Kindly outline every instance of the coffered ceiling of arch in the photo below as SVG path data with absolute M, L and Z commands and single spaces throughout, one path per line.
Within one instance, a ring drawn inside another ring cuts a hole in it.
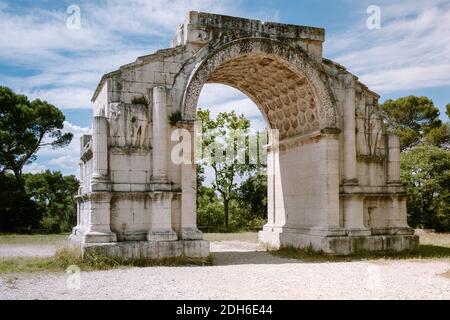
M 280 62 L 262 55 L 248 55 L 231 60 L 218 67 L 209 77 L 207 83 L 220 83 L 232 86 L 246 93 L 259 107 L 269 123 L 270 128 L 279 130 L 281 140 L 282 139 L 311 132 L 319 129 L 319 120 L 317 110 L 317 102 L 312 90 L 306 78 L 292 71 Z

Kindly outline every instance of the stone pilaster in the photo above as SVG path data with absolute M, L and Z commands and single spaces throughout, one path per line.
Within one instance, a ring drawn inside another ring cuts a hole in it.
M 356 161 L 356 137 L 355 128 L 356 124 L 355 111 L 355 79 L 353 75 L 347 74 L 344 79 L 344 93 L 343 116 L 343 121 L 344 165 L 344 184 L 348 184 L 353 185 L 358 184 L 357 176 Z
M 355 236 L 370 235 L 370 231 L 364 224 L 364 199 L 360 195 L 354 194 L 349 194 L 342 198 L 344 202 L 343 204 L 344 208 L 344 226 L 345 230 L 348 235 Z
M 147 234 L 147 241 L 172 241 L 177 240 L 177 234 L 173 231 L 171 223 L 172 205 L 172 201 L 173 193 L 165 191 L 156 191 L 152 193 L 152 209 L 151 216 L 150 229 Z
M 195 152 L 195 144 L 194 121 L 187 121 L 180 124 L 178 127 L 188 131 L 188 137 L 183 138 L 184 143 L 183 146 L 183 157 L 184 161 L 181 165 L 181 187 L 182 191 L 181 198 L 181 238 L 187 240 L 192 240 L 203 239 L 203 234 L 197 229 L 197 209 L 196 205 L 197 179 Z M 184 139 L 189 139 L 189 141 L 184 141 Z
M 320 159 L 318 159 L 318 165 L 320 166 L 319 177 L 320 181 L 322 181 L 323 203 L 321 203 L 321 209 L 322 213 L 321 220 L 321 226 L 325 229 L 334 230 L 339 228 L 339 146 L 339 130 L 329 130 L 323 131 L 319 143 L 320 152 L 319 150 Z
M 116 234 L 111 232 L 110 221 L 110 205 L 112 194 L 109 192 L 97 192 L 90 194 L 90 204 L 89 221 L 87 231 L 84 235 L 83 243 L 99 243 L 116 242 L 117 240 Z
M 275 179 L 274 170 L 274 154 L 273 150 L 268 150 L 267 155 L 267 204 L 268 220 L 267 225 L 269 226 L 273 226 L 275 222 L 274 201 L 275 196 L 274 183 L 274 177 Z
M 153 172 L 151 181 L 153 185 L 153 192 L 151 193 L 152 201 L 151 219 L 150 226 L 147 236 L 147 241 L 168 241 L 177 240 L 177 236 L 175 232 L 172 228 L 172 202 L 173 194 L 168 179 L 167 171 L 168 165 L 168 128 L 167 95 L 167 89 L 161 86 L 153 87 L 152 130 L 153 136 L 152 152 Z
M 168 150 L 168 118 L 166 97 L 167 93 L 165 87 L 158 86 L 153 88 L 153 105 L 152 116 L 153 138 L 153 143 L 152 147 L 153 153 L 153 172 L 152 181 L 155 183 L 168 183 L 167 172 Z
M 275 170 L 276 170 L 277 158 L 279 155 L 279 130 L 269 130 L 269 143 L 267 147 L 267 196 L 267 203 L 268 221 L 266 226 L 269 228 L 275 224 L 275 203 L 276 193 L 275 182 L 276 177 Z
M 400 184 L 400 144 L 398 136 L 394 135 L 390 135 L 388 138 L 388 168 L 387 166 L 388 175 L 387 180 L 388 184 Z
M 271 153 L 272 166 L 271 173 L 273 174 L 273 178 L 271 182 L 272 186 L 268 185 L 268 189 L 273 190 L 272 195 L 272 201 L 271 208 L 267 211 L 271 210 L 272 215 L 273 227 L 280 227 L 285 225 L 287 221 L 286 213 L 285 209 L 283 191 L 283 183 L 281 175 L 281 162 L 280 139 L 280 135 L 279 130 L 275 129 L 270 131 L 269 140 L 269 144 L 270 148 L 267 153 Z
M 108 161 L 108 146 L 107 142 L 108 126 L 108 122 L 106 118 L 102 116 L 95 116 L 93 120 L 92 150 L 92 170 L 91 187 L 92 191 L 109 191 Z

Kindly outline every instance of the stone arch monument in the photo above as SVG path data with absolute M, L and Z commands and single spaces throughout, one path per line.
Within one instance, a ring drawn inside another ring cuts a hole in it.
M 342 66 L 322 57 L 324 29 L 275 23 L 190 11 L 186 22 L 179 27 L 171 47 L 146 56 L 103 76 L 92 98 L 94 115 L 92 136 L 83 136 L 81 140 L 80 187 L 78 197 L 78 221 L 69 241 L 86 251 L 99 250 L 107 254 L 135 258 L 159 258 L 179 256 L 204 257 L 209 254 L 209 245 L 196 226 L 196 170 L 193 152 L 183 151 L 188 161 L 174 163 L 171 159 L 171 150 L 178 141 L 173 141 L 173 130 L 182 128 L 193 135 L 198 98 L 204 83 L 221 83 L 237 88 L 254 101 L 261 111 L 271 132 L 268 147 L 268 222 L 259 234 L 259 240 L 270 247 L 290 246 L 301 247 L 310 246 L 328 253 L 347 254 L 361 250 L 374 251 L 415 249 L 419 241 L 406 222 L 406 194 L 399 177 L 399 142 L 397 136 L 387 135 L 378 112 L 378 95 L 370 90 Z M 181 120 L 175 125 L 169 124 L 168 117 L 176 112 L 181 113 Z M 188 142 L 193 149 L 193 138 Z

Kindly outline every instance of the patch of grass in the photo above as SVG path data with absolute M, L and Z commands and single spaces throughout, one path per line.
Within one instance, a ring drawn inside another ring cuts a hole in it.
M 255 242 L 255 244 L 258 240 L 258 233 L 254 232 L 240 232 L 238 233 L 204 233 L 203 235 L 205 240 L 212 241 L 231 241 L 233 240 L 238 241 Z
M 145 259 L 143 258 L 127 259 L 119 257 L 111 257 L 100 254 L 86 254 L 82 259 L 76 251 L 65 249 L 60 252 L 60 257 L 57 253 L 56 259 L 64 269 L 71 265 L 75 265 L 79 266 L 81 270 L 88 271 L 101 270 L 105 270 L 128 267 L 140 267 L 163 266 L 178 266 L 195 265 L 204 266 L 213 264 L 212 256 L 205 258 L 192 258 L 183 256 L 179 257 L 158 259 Z
M 291 247 L 287 247 L 272 251 L 270 252 L 277 256 L 288 258 L 298 259 L 306 261 L 317 262 L 339 262 L 363 260 L 394 259 L 450 259 L 450 233 L 428 233 L 426 234 L 420 235 L 420 244 L 418 250 L 414 251 L 394 252 L 360 252 L 347 256 L 331 255 L 315 251 L 310 247 L 303 249 L 298 249 Z
M 446 278 L 450 279 L 450 270 L 448 270 L 448 271 L 440 275 Z
M 63 244 L 66 242 L 69 235 L 67 232 L 62 234 L 0 234 L 0 245 L 5 244 L 11 245 L 12 244 L 17 244 L 44 245 L 42 244 L 57 245 Z
M 367 260 L 390 259 L 394 260 L 405 259 L 450 259 L 450 248 L 432 245 L 420 245 L 417 251 L 389 252 L 368 252 L 364 251 L 345 256 L 341 255 L 335 255 L 327 254 L 321 251 L 314 251 L 311 246 L 302 249 L 298 249 L 293 247 L 284 247 L 278 250 L 270 251 L 273 255 L 285 258 L 297 259 L 309 262 L 343 262 L 363 260 Z
M 42 272 L 60 271 L 59 267 L 58 269 L 52 257 L 47 257 L 43 258 L 39 257 L 16 257 L 12 258 L 0 259 L 0 274 L 17 273 Z
M 21 257 L 4 259 L 0 259 L 0 274 L 42 272 L 64 272 L 69 266 L 74 265 L 78 266 L 83 271 L 105 270 L 129 267 L 169 266 L 201 265 L 202 266 L 214 264 L 212 256 L 205 258 L 195 258 L 181 257 L 161 259 L 127 259 L 116 257 L 110 257 L 99 254 L 87 254 L 82 258 L 79 250 L 63 248 L 57 251 L 53 257 Z

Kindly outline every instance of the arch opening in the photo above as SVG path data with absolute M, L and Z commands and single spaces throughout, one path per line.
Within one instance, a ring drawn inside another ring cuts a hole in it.
M 218 123 L 225 122 L 220 131 L 212 130 L 208 135 L 208 142 L 212 134 L 218 144 L 206 144 L 203 152 L 196 152 L 196 164 L 202 169 L 197 171 L 197 178 L 201 178 L 197 185 L 197 226 L 203 232 L 213 232 L 258 231 L 267 221 L 267 188 L 266 169 L 267 157 L 266 153 L 267 137 L 267 124 L 260 109 L 247 94 L 231 86 L 216 82 L 206 84 L 201 91 L 198 105 L 200 110 L 205 111 L 209 114 L 208 118 L 214 121 L 221 118 Z M 230 117 L 220 117 L 220 113 L 229 113 L 234 112 L 239 119 L 243 115 L 249 123 L 238 121 L 245 125 L 234 132 L 228 126 Z M 225 155 L 221 160 L 209 158 L 211 152 Z M 206 113 L 204 112 L 199 118 L 198 126 L 202 124 Z M 204 132 L 202 128 L 197 127 L 194 133 Z M 196 140 L 197 149 L 201 144 L 203 146 L 202 140 Z M 232 168 L 234 160 L 239 163 Z M 233 196 L 227 200 L 228 195 Z M 231 172 L 235 173 L 230 177 Z M 230 189 L 226 187 L 232 185 Z

